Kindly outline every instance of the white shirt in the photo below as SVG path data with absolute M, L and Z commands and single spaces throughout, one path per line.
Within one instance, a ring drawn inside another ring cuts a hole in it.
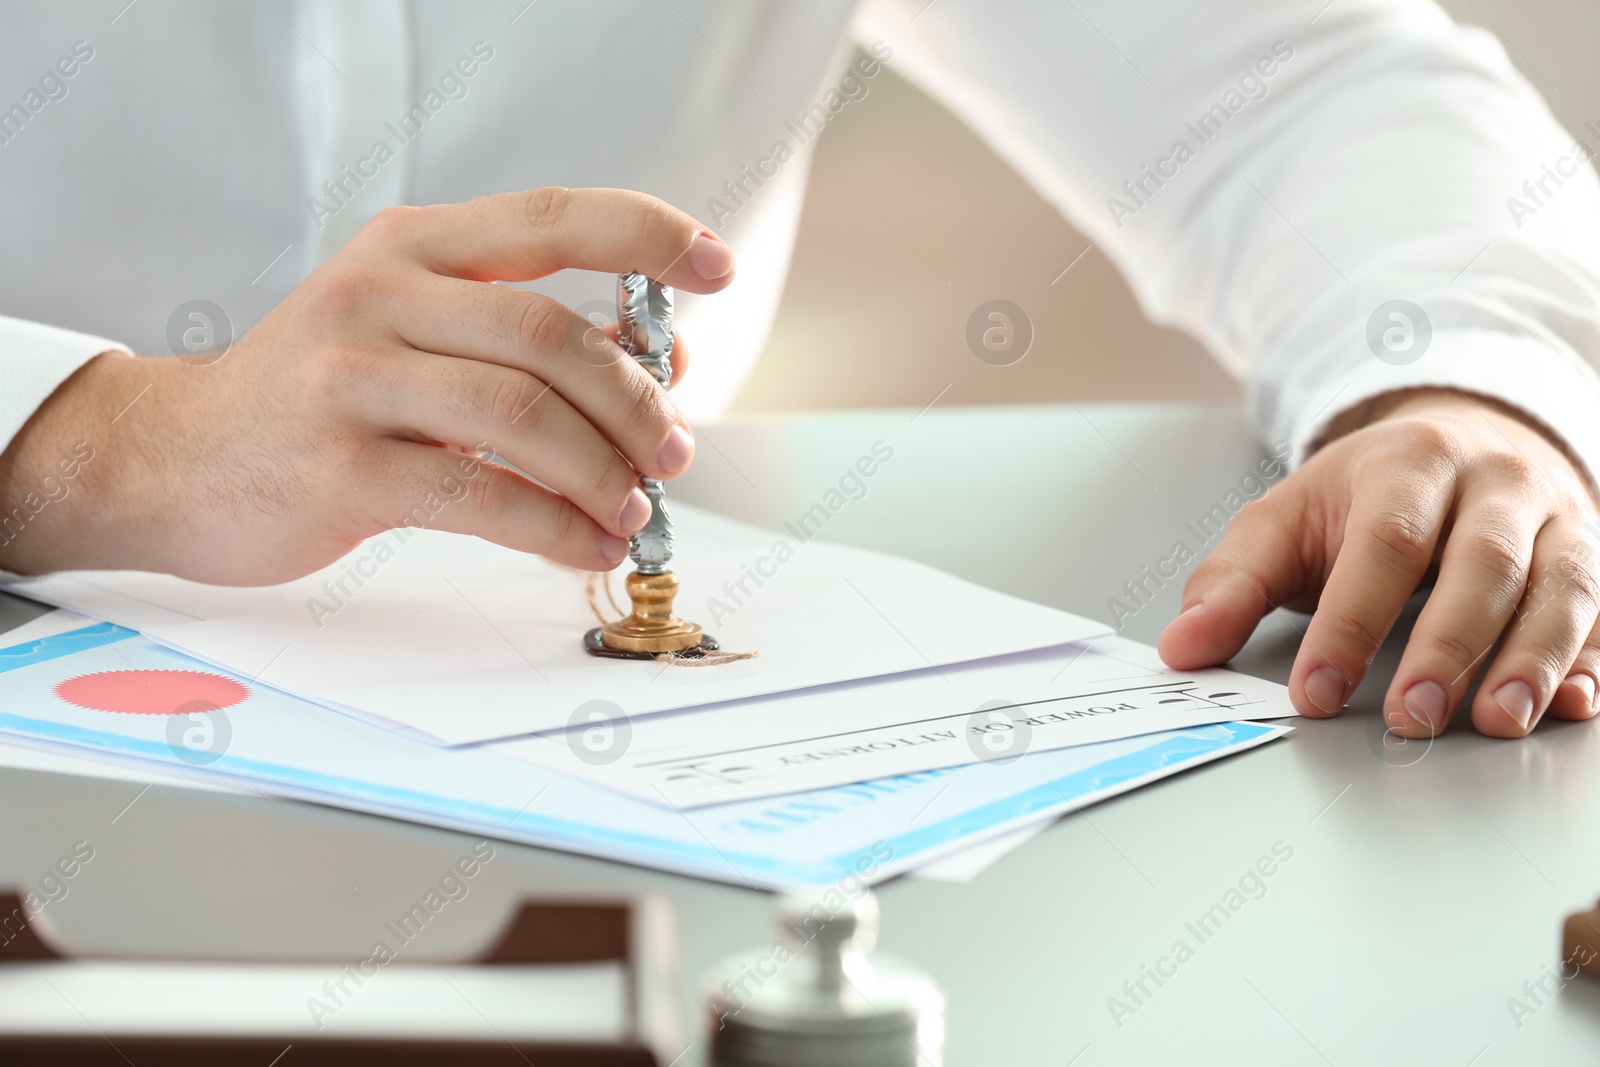
M 426 0 L 278 0 L 248 3 L 113 0 L 104 6 L 13 4 L 0 21 L 0 381 L 0 442 L 9 441 L 31 412 L 79 363 L 111 346 L 164 355 L 172 312 L 196 297 L 221 305 L 241 334 L 384 205 L 449 201 L 542 185 L 631 187 L 662 196 L 720 232 L 737 251 L 741 278 L 730 294 L 681 300 L 680 326 L 695 348 L 695 368 L 674 396 L 691 419 L 715 416 L 733 397 L 765 337 L 782 287 L 815 133 L 882 71 L 844 67 L 854 39 L 952 108 L 1121 267 L 1151 317 L 1189 329 L 1250 383 L 1251 411 L 1264 439 L 1304 450 L 1334 415 L 1394 388 L 1439 384 L 1499 398 L 1544 421 L 1595 471 L 1600 455 L 1600 186 L 1589 163 L 1600 129 L 1566 134 L 1488 34 L 1458 27 L 1426 0 L 1076 0 L 547 0 L 455 5 Z M 614 298 L 611 278 L 570 273 L 530 286 L 576 305 Z M 1422 307 L 1426 324 L 1380 312 L 1393 299 Z

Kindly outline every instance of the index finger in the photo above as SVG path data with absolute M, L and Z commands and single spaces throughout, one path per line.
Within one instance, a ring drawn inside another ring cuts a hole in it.
M 1243 648 L 1263 616 L 1281 605 L 1303 596 L 1310 577 L 1299 543 L 1305 519 L 1305 492 L 1302 480 L 1291 480 L 1275 487 L 1239 512 L 1226 527 L 1222 539 L 1185 582 L 1182 611 L 1165 629 L 1158 648 L 1167 665 L 1183 672 L 1224 663 Z
M 733 251 L 712 232 L 689 215 L 648 194 L 618 189 L 570 189 L 552 187 L 493 195 L 460 203 L 414 208 L 389 208 L 374 218 L 380 232 L 401 245 L 420 263 L 437 273 L 481 281 L 527 281 L 570 268 L 612 273 L 638 271 L 664 284 L 696 293 L 719 292 L 734 279 Z

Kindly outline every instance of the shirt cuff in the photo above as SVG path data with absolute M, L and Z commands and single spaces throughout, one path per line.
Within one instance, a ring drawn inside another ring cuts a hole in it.
M 1394 365 L 1371 358 L 1342 375 L 1331 375 L 1304 406 L 1289 435 L 1293 466 L 1301 464 L 1320 443 L 1335 419 L 1359 405 L 1387 393 L 1416 388 L 1452 388 L 1511 406 L 1562 444 L 1593 492 L 1600 467 L 1600 373 L 1576 356 L 1535 337 L 1484 331 L 1454 331 L 1436 335 L 1424 356 L 1409 364 Z
M 132 352 L 123 345 L 90 335 L 20 319 L 0 316 L 0 452 L 5 449 L 38 407 L 77 369 L 95 356 L 108 351 Z

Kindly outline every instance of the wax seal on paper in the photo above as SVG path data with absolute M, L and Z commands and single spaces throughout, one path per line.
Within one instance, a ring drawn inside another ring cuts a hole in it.
M 944 999 L 932 982 L 909 965 L 871 952 L 876 942 L 879 912 L 875 896 L 863 888 L 852 898 L 840 887 L 785 895 L 780 906 L 779 938 L 768 949 L 727 959 L 707 973 L 704 983 L 713 1067 L 939 1067 L 943 1063 Z

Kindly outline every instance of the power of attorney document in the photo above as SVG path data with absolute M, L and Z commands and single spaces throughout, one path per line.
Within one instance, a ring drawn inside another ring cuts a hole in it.
M 1297 716 L 1282 685 L 1222 669 L 1176 672 L 1164 666 L 1154 649 L 1115 635 L 1069 646 L 641 718 L 623 717 L 616 709 L 590 704 L 587 718 L 561 731 L 495 743 L 499 752 L 637 796 L 689 808 L 839 786 L 863 780 L 984 762 L 998 773 L 1025 754 L 1235 720 L 1259 720 Z
M 148 763 L 112 762 L 66 746 L 36 747 L 0 730 L 0 768 L 119 781 L 204 792 L 219 792 L 250 796 L 259 795 L 249 784 L 216 776 L 204 778 L 172 774 Z M 1004 836 L 975 844 L 956 853 L 935 859 L 906 872 L 910 877 L 966 885 L 1044 830 L 1055 820 L 1049 816 L 1041 821 Z
M 681 582 L 676 612 L 700 624 L 728 650 L 759 652 L 755 659 L 699 669 L 593 657 L 582 649 L 582 634 L 597 625 L 582 575 L 482 540 L 411 527 L 380 534 L 327 568 L 294 582 L 258 588 L 218 587 L 146 572 L 71 572 L 22 581 L 8 588 L 25 596 L 142 632 L 162 644 L 252 680 L 433 743 L 459 745 L 567 727 L 596 700 L 634 716 L 934 668 L 1067 644 L 1111 631 L 1101 623 L 977 586 L 930 567 L 882 554 L 802 539 L 791 530 L 767 531 L 674 503 L 678 540 L 672 567 Z
M 19 739 L 0 731 L 0 768 L 12 769 L 131 782 L 198 791 L 256 795 L 254 789 L 242 781 L 215 776 L 201 777 L 172 773 L 147 763 L 114 762 L 95 758 L 83 750 L 53 745 L 49 749 L 18 743 Z M 981 842 L 908 871 L 909 876 L 945 882 L 968 883 L 1046 828 L 1054 819 L 1048 818 L 999 838 Z M 69 611 L 55 610 L 0 635 L 0 646 L 12 649 L 33 649 L 45 638 L 86 628 L 90 621 Z M 0 654 L 0 665 L 7 658 Z
M 1006 765 L 979 764 L 860 782 L 841 787 L 691 809 L 649 802 L 504 755 L 491 745 L 450 748 L 424 745 L 206 665 L 113 624 L 97 623 L 0 649 L 0 730 L 10 741 L 299 799 L 758 888 L 779 889 L 857 879 L 871 884 L 1168 776 L 1268 743 L 1290 731 L 1270 723 L 1232 722 L 1025 755 Z

